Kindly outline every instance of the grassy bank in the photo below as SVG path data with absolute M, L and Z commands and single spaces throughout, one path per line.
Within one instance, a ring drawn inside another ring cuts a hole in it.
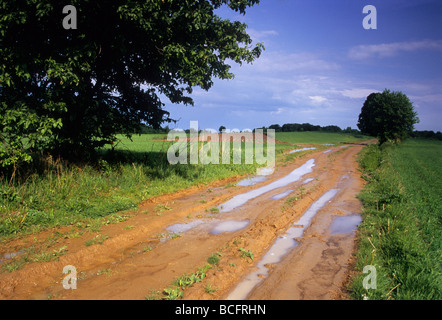
M 384 146 L 380 148 L 374 145 L 364 149 L 360 156 L 360 165 L 363 171 L 363 176 L 368 182 L 360 196 L 364 206 L 363 221 L 359 228 L 357 259 L 356 268 L 360 273 L 367 264 L 376 267 L 376 289 L 364 289 L 363 280 L 370 273 L 358 275 L 353 281 L 351 290 L 354 299 L 368 298 L 373 299 L 441 299 L 441 247 L 442 241 L 441 224 L 442 202 L 442 142 L 427 140 L 408 140 L 397 146 Z

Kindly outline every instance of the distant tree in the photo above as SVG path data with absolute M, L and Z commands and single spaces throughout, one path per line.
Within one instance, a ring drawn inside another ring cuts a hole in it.
M 330 132 L 334 132 L 337 133 L 342 131 L 342 129 L 338 126 L 334 125 L 330 125 L 328 126 L 322 127 L 322 131 Z
M 219 127 L 219 131 L 221 134 L 223 130 L 226 130 L 226 127 L 222 125 L 222 126 Z
M 137 0 L 128 1 L 114 0 L 103 1 L 87 0 L 73 0 L 69 2 L 54 0 L 37 1 L 33 0 L 0 0 L 0 167 L 31 160 L 28 151 L 41 150 L 76 157 L 114 140 L 116 133 L 125 133 L 129 135 L 140 128 L 140 122 L 157 129 L 163 123 L 173 121 L 159 97 L 164 96 L 172 102 L 194 105 L 190 95 L 195 86 L 208 90 L 213 84 L 213 78 L 233 79 L 229 63 L 250 63 L 260 56 L 264 46 L 260 43 L 253 45 L 244 23 L 221 18 L 215 11 L 223 5 L 243 15 L 247 8 L 256 4 L 260 0 L 157 0 L 153 1 Z M 77 29 L 64 29 L 63 8 L 66 4 L 73 5 L 77 11 Z
M 414 131 L 411 135 L 411 137 L 418 138 L 433 139 L 442 140 L 442 133 L 439 131 L 435 132 L 431 130 L 424 130 L 422 131 Z
M 274 132 L 281 132 L 282 130 L 281 126 L 278 124 L 273 124 L 269 126 L 269 129 L 272 129 L 276 131 Z
M 373 93 L 369 95 L 364 103 L 360 113 L 357 126 L 363 134 L 367 134 L 378 138 L 380 145 L 387 141 L 399 141 L 404 139 L 410 135 L 413 131 L 414 125 L 419 122 L 417 115 L 411 102 L 407 96 L 401 92 L 392 92 L 386 89 L 381 93 Z

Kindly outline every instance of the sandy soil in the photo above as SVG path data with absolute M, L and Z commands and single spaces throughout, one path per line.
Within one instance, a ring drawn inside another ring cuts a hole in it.
M 52 248 L 67 247 L 67 252 L 55 261 L 29 263 L 19 270 L 0 274 L 0 299 L 142 299 L 171 286 L 172 282 L 181 275 L 192 273 L 207 264 L 207 258 L 215 253 L 219 253 L 220 263 L 208 271 L 204 280 L 185 290 L 184 299 L 226 299 L 235 287 L 248 275 L 255 270 L 258 263 L 277 239 L 283 236 L 286 232 L 320 196 L 330 189 L 338 189 L 337 194 L 319 210 L 302 236 L 296 240 L 298 245 L 285 254 L 279 262 L 266 266 L 269 272 L 247 295 L 247 299 L 346 299 L 345 284 L 354 247 L 354 232 L 333 233 L 331 226 L 336 217 L 360 214 L 360 202 L 355 198 L 363 184 L 357 169 L 356 155 L 364 146 L 355 144 L 344 147 L 330 147 L 331 151 L 327 153 L 310 151 L 293 162 L 278 164 L 276 171 L 264 181 L 250 186 L 231 186 L 242 177 L 232 178 L 207 186 L 191 188 L 178 193 L 154 198 L 141 204 L 127 221 L 102 226 L 99 232 L 87 232 L 77 237 L 58 237 Z M 285 176 L 308 161 L 315 158 L 314 170 L 297 181 L 254 198 L 238 208 L 228 212 L 211 212 L 210 208 L 221 205 L 236 195 L 264 186 Z M 76 226 L 45 231 L 40 234 L 21 238 L 0 245 L 0 258 L 6 253 L 17 252 L 24 248 L 44 242 L 56 232 L 68 235 L 77 232 Z M 245 227 L 237 231 L 214 234 L 210 232 L 220 223 L 233 220 L 250 222 Z M 63 269 L 67 265 L 75 266 L 77 273 L 77 288 L 65 290 L 62 285 Z M 170 225 L 191 223 L 192 228 L 176 236 L 167 229 Z M 85 245 L 85 241 L 98 237 L 106 238 L 101 244 Z M 271 197 L 288 190 L 294 190 L 287 196 L 277 201 Z M 252 252 L 254 260 L 241 256 L 241 249 Z M 310 182 L 304 183 L 307 178 L 312 178 Z

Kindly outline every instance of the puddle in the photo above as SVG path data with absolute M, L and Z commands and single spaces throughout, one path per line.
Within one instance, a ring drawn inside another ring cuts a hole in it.
M 263 258 L 257 265 L 258 270 L 246 276 L 242 282 L 231 292 L 227 298 L 227 300 L 244 300 L 250 292 L 262 279 L 268 275 L 268 269 L 266 265 L 278 263 L 282 257 L 286 254 L 293 248 L 297 246 L 298 242 L 292 239 L 293 238 L 283 237 L 276 240 L 274 244 Z
M 320 197 L 317 201 L 313 203 L 300 219 L 298 222 L 294 223 L 293 227 L 289 228 L 283 236 L 277 239 L 269 250 L 257 265 L 257 271 L 247 275 L 229 295 L 226 300 L 244 300 L 254 287 L 268 275 L 268 270 L 267 265 L 280 262 L 281 258 L 298 245 L 298 243 L 295 239 L 303 236 L 304 231 L 309 225 L 315 214 L 329 201 L 335 196 L 339 189 L 331 189 Z
M 3 263 L 5 259 L 6 260 L 13 258 L 20 255 L 24 253 L 24 251 L 20 251 L 16 252 L 8 253 L 3 254 L 3 255 L 0 260 L 0 263 Z
M 313 150 L 317 148 L 315 147 L 306 147 L 308 148 L 296 149 L 289 152 L 290 154 L 293 153 L 304 151 L 309 150 Z
M 323 152 L 323 154 L 333 151 L 331 149 L 329 150 L 327 150 Z
M 267 178 L 267 177 L 263 175 L 261 176 L 256 176 L 249 178 L 244 179 L 238 182 L 237 185 L 238 186 L 248 186 L 253 185 L 266 180 Z
M 346 234 L 351 233 L 355 231 L 362 220 L 361 216 L 359 215 L 351 215 L 347 216 L 341 216 L 335 217 L 331 226 L 330 230 L 331 234 Z
M 329 143 L 325 144 L 322 145 L 326 146 L 332 146 L 335 144 Z
M 257 172 L 256 176 L 249 178 L 244 179 L 237 183 L 237 186 L 248 186 L 253 185 L 266 180 L 267 178 L 266 176 L 273 174 L 275 168 L 271 167 L 264 167 L 262 168 L 257 168 Z
M 266 185 L 251 191 L 241 194 L 235 196 L 231 199 L 218 207 L 220 210 L 220 212 L 227 212 L 232 210 L 244 204 L 248 201 L 261 195 L 277 188 L 283 187 L 287 185 L 300 179 L 304 175 L 311 172 L 314 165 L 314 159 L 307 160 L 307 162 L 284 177 Z
M 188 222 L 189 223 L 175 224 L 170 226 L 165 229 L 172 232 L 180 233 L 185 232 L 191 229 L 204 222 L 203 220 L 194 220 L 196 221 Z
M 289 189 L 291 190 L 288 190 L 279 194 L 276 195 L 271 198 L 271 199 L 276 200 L 278 200 L 285 197 L 291 193 L 292 191 L 293 193 L 293 189 Z
M 329 201 L 336 195 L 339 190 L 340 189 L 331 189 L 325 193 L 316 201 L 315 201 L 303 215 L 299 220 L 299 221 L 294 224 L 296 226 L 304 226 L 302 229 L 304 230 L 310 223 L 314 216 L 317 212 L 320 209 Z
M 313 178 L 307 178 L 307 179 L 303 181 L 303 185 L 304 184 L 308 183 L 314 180 Z
M 232 221 L 227 221 L 219 223 L 212 229 L 210 233 L 215 234 L 220 234 L 224 232 L 234 232 L 244 228 L 248 225 L 249 225 L 250 221 L 248 220 L 239 221 L 231 220 Z
M 274 170 L 275 170 L 274 167 L 263 167 L 261 168 L 257 168 L 257 175 L 263 176 L 262 175 L 263 175 L 266 176 L 264 175 L 269 175 L 273 174 Z

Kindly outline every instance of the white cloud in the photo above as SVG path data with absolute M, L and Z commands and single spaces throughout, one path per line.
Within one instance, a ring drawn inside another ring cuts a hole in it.
M 442 51 L 442 40 L 431 40 L 428 39 L 420 41 L 400 42 L 389 43 L 370 45 L 361 45 L 354 47 L 349 50 L 348 57 L 352 59 L 359 60 L 370 59 L 368 58 L 377 57 L 383 58 L 386 57 L 392 57 L 397 55 L 401 52 L 409 52 L 419 50 L 433 50 Z
M 309 99 L 311 99 L 313 103 L 318 104 L 320 104 L 328 100 L 327 99 L 327 98 L 320 96 L 309 96 Z
M 304 71 L 309 72 L 320 72 L 336 70 L 340 68 L 339 64 L 322 59 L 317 55 L 310 53 L 290 53 L 290 54 L 278 52 L 272 52 L 268 53 L 264 52 L 261 57 L 254 62 L 251 68 L 254 74 L 261 72 L 269 74 L 270 73 L 291 72 L 295 71 L 299 72 Z
M 411 101 L 426 102 L 426 103 L 431 102 L 437 102 L 441 103 L 442 101 L 442 92 L 441 94 L 436 93 L 436 94 L 419 95 L 415 95 L 409 96 L 409 97 Z
M 282 114 L 282 113 L 287 111 L 287 109 L 286 108 L 282 108 L 280 107 L 275 110 L 277 111 L 271 111 L 270 113 L 273 115 L 277 115 Z
M 279 33 L 277 31 L 273 30 L 265 30 L 261 31 L 254 29 L 249 28 L 248 27 L 247 32 L 253 40 L 258 42 L 270 38 L 270 37 L 279 35 Z
M 374 92 L 378 92 L 380 91 L 375 89 L 359 88 L 355 88 L 353 89 L 348 89 L 340 91 L 341 94 L 346 97 L 354 99 L 366 98 L 369 95 Z

